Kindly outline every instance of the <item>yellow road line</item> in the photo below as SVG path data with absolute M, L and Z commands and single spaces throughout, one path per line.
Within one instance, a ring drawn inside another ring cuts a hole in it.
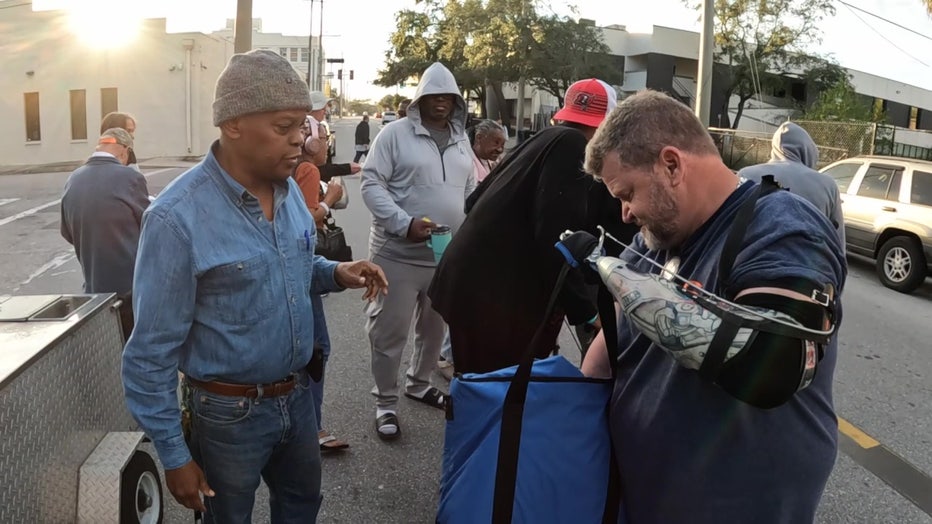
M 862 431 L 843 418 L 838 417 L 838 423 L 839 431 L 853 440 L 862 448 L 869 449 L 880 446 L 880 443 L 875 439 Z

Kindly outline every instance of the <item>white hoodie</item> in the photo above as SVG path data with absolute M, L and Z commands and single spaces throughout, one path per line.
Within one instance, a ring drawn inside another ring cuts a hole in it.
M 369 243 L 370 258 L 379 255 L 388 259 L 421 266 L 436 266 L 433 253 L 424 242 L 409 242 L 406 237 L 411 220 L 426 217 L 435 223 L 451 226 L 454 235 L 465 218 L 465 198 L 477 187 L 473 166 L 473 155 L 465 130 L 467 108 L 452 73 L 440 63 L 435 63 L 424 72 L 414 97 L 407 111 L 407 116 L 384 127 L 373 141 L 362 172 L 361 196 L 373 217 Z M 421 121 L 418 103 L 423 96 L 433 94 L 455 94 L 455 106 L 450 118 L 451 135 L 449 145 L 441 150 Z

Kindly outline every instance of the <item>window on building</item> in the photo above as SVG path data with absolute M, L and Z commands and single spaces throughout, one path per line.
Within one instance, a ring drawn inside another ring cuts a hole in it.
M 911 203 L 927 206 L 932 206 L 932 173 L 918 171 L 914 171 L 912 176 L 911 193 Z
M 843 163 L 835 166 L 824 171 L 825 174 L 833 178 L 838 186 L 841 193 L 845 193 L 862 164 L 858 163 Z
M 305 63 L 309 62 L 309 49 L 305 47 L 301 47 L 301 62 Z
M 918 121 L 919 109 L 915 107 L 910 107 L 909 125 L 908 125 L 909 129 L 918 129 Z
M 279 48 L 279 54 L 283 57 L 287 59 L 288 57 L 288 48 L 286 47 L 283 47 Z
M 290 48 L 290 56 L 289 58 L 291 62 L 298 62 L 299 57 L 298 54 L 298 48 Z
M 82 90 L 70 90 L 70 97 L 71 133 L 72 140 L 86 140 L 88 135 L 87 130 L 86 92 L 86 91 Z
M 857 195 L 864 197 L 891 200 L 896 202 L 899 198 L 899 194 L 903 168 L 896 167 L 871 165 L 868 169 L 858 189 Z
M 107 114 L 118 111 L 118 92 L 117 88 L 101 88 L 101 119 Z
M 40 117 L 39 96 L 39 92 L 31 92 L 29 93 L 24 93 L 25 121 L 26 127 L 26 138 L 27 142 L 32 142 L 41 141 Z

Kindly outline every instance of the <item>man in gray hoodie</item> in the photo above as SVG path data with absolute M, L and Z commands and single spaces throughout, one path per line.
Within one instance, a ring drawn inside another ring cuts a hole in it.
M 777 129 L 772 138 L 771 160 L 767 163 L 750 166 L 739 171 L 739 176 L 749 180 L 760 182 L 763 176 L 771 174 L 780 185 L 808 201 L 821 211 L 835 226 L 842 248 L 845 246 L 844 221 L 838 187 L 832 178 L 816 171 L 819 153 L 816 145 L 808 133 L 800 126 L 791 122 L 786 122 Z
M 467 107 L 452 73 L 441 64 L 435 63 L 425 70 L 405 118 L 385 126 L 372 143 L 362 175 L 361 196 L 373 217 L 369 242 L 370 259 L 381 265 L 390 283 L 391 292 L 366 306 L 366 327 L 372 351 L 373 393 L 377 399 L 376 430 L 381 439 L 390 440 L 400 436 L 400 427 L 396 413 L 400 390 L 398 374 L 413 315 L 415 323 L 415 346 L 405 385 L 405 396 L 438 408 L 443 409 L 443 393 L 430 385 L 429 378 L 438 360 L 445 329 L 442 317 L 432 309 L 427 292 L 437 266 L 433 252 L 426 242 L 435 226 L 446 225 L 454 235 L 465 218 L 465 199 L 476 186 L 471 149 L 465 129 Z

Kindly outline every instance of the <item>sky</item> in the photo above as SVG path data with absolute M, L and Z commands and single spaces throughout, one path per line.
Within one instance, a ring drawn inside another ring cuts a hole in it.
M 836 14 L 822 23 L 824 41 L 813 51 L 832 56 L 844 66 L 932 90 L 932 41 L 850 8 L 835 0 Z M 396 11 L 415 6 L 415 0 L 313 0 L 313 35 L 319 34 L 320 10 L 323 4 L 323 42 L 328 58 L 345 58 L 344 70 L 354 69 L 354 80 L 346 86 L 347 97 L 376 99 L 395 90 L 373 85 L 388 46 L 388 39 L 394 28 Z M 683 0 L 551 0 L 551 8 L 559 14 L 571 14 L 570 5 L 576 5 L 578 16 L 595 20 L 598 25 L 622 24 L 632 32 L 647 32 L 653 24 L 688 30 L 699 31 L 698 12 L 685 6 Z M 109 0 L 105 3 L 111 10 L 115 4 L 146 17 L 165 17 L 170 32 L 199 31 L 208 32 L 224 27 L 227 18 L 235 18 L 236 0 L 122 0 L 116 4 Z M 253 17 L 263 19 L 263 31 L 290 35 L 307 35 L 310 21 L 311 0 L 253 0 Z M 843 0 L 849 4 L 879 15 L 923 35 L 932 35 L 932 21 L 919 0 Z M 94 9 L 102 0 L 33 0 L 35 8 L 77 7 Z M 413 88 L 400 91 L 410 95 Z

